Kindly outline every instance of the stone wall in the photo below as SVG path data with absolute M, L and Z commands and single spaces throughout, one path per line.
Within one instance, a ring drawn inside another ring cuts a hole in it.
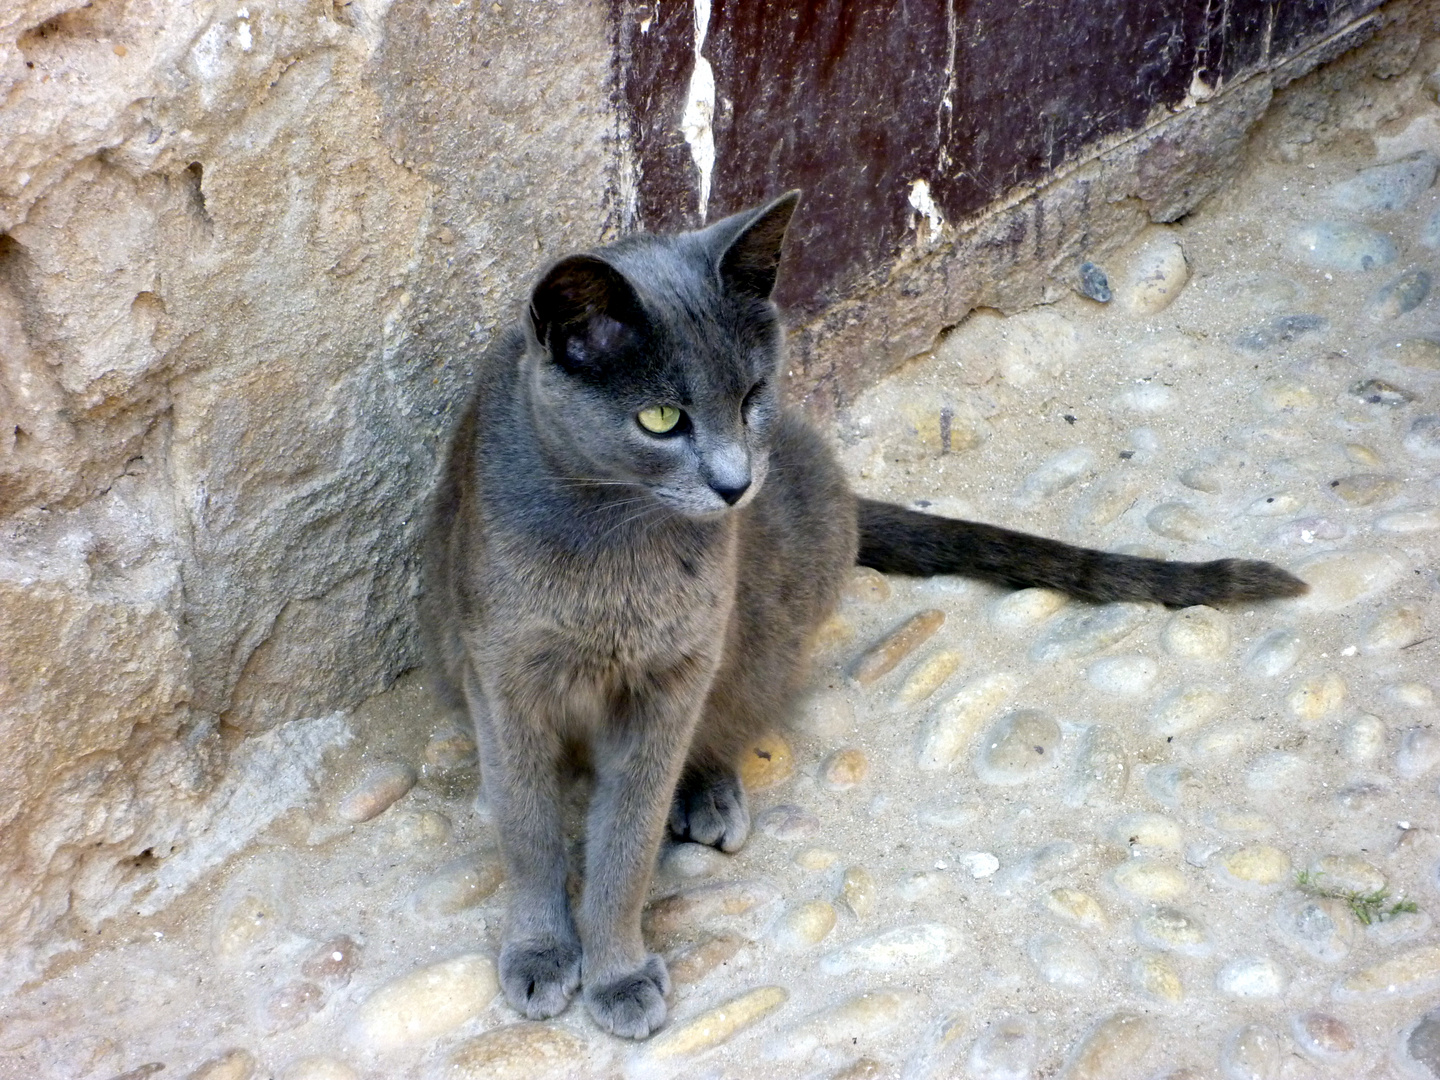
M 416 518 L 441 436 L 480 349 L 517 307 L 538 265 L 609 238 L 639 215 L 637 126 L 680 124 L 657 103 L 626 96 L 627 30 L 640 8 L 597 0 L 248 0 L 12 0 L 0 12 L 0 917 L 0 988 L 23 978 L 124 910 L 154 911 L 304 797 L 325 749 L 350 737 L 343 712 L 417 661 L 411 630 Z M 1268 72 L 1226 91 L 1081 155 L 969 220 L 885 255 L 867 281 L 812 312 L 796 336 L 796 393 L 826 406 L 918 351 L 978 304 L 1023 307 L 1067 287 L 1076 255 L 1121 244 L 1152 219 L 1167 220 L 1215 188 L 1270 99 Z M 1332 51 L 1375 28 L 1326 30 Z M 670 62 L 693 65 L 689 43 Z

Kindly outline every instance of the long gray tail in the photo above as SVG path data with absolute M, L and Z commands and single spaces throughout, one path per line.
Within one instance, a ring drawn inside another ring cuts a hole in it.
M 1308 591 L 1306 583 L 1271 563 L 1251 560 L 1224 559 L 1201 563 L 1169 561 L 1107 553 L 984 524 L 936 516 L 862 498 L 858 501 L 859 549 L 857 564 L 885 572 L 922 576 L 957 574 L 1016 588 L 1043 586 L 1089 601 L 1156 601 L 1174 607 L 1296 596 Z

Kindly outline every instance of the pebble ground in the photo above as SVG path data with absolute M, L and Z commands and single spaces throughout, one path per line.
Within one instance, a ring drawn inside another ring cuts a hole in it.
M 549 1024 L 522 1023 L 497 995 L 493 963 L 507 891 L 484 820 L 474 813 L 473 747 L 411 676 L 351 717 L 360 738 L 332 760 L 319 797 L 157 918 L 110 925 L 2 1009 L 0 1076 L 135 1080 L 156 1074 L 205 1080 L 548 1077 L 981 1078 L 1433 1078 L 1440 1075 L 1440 748 L 1437 538 L 1440 534 L 1440 313 L 1429 276 L 1440 268 L 1440 107 L 1418 77 L 1367 90 L 1344 129 L 1319 139 L 1273 122 L 1242 181 L 1191 216 L 1076 269 L 1075 296 L 1013 317 L 982 312 L 840 416 L 836 434 L 856 486 L 867 494 L 1109 548 L 1192 560 L 1232 555 L 1273 559 L 1313 585 L 1299 601 L 1171 611 L 1152 605 L 1082 606 L 1040 589 L 1011 593 L 955 579 L 915 581 L 860 571 L 817 647 L 815 691 L 788 732 L 766 740 L 745 763 L 756 831 L 737 856 L 685 844 L 664 851 L 646 926 L 675 979 L 667 1028 L 640 1046 L 601 1035 L 577 1005 Z

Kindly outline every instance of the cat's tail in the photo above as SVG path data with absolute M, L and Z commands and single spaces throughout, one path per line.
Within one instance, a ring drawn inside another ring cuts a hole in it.
M 1279 567 L 1263 561 L 1225 559 L 1201 563 L 1168 561 L 1096 551 L 993 526 L 932 515 L 881 502 L 858 499 L 859 548 L 857 563 L 880 571 L 921 576 L 956 573 L 1016 588 L 1040 586 L 1089 601 L 1157 601 L 1173 607 L 1295 596 L 1305 593 L 1309 585 Z

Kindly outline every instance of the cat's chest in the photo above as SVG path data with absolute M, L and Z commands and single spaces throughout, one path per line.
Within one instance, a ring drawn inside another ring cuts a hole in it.
M 508 638 L 513 634 L 566 649 L 578 660 L 646 667 L 665 663 L 667 658 L 719 650 L 735 596 L 735 563 L 733 545 L 702 552 L 652 547 L 589 552 L 582 555 L 528 552 L 520 564 L 500 571 L 489 610 L 491 624 Z

